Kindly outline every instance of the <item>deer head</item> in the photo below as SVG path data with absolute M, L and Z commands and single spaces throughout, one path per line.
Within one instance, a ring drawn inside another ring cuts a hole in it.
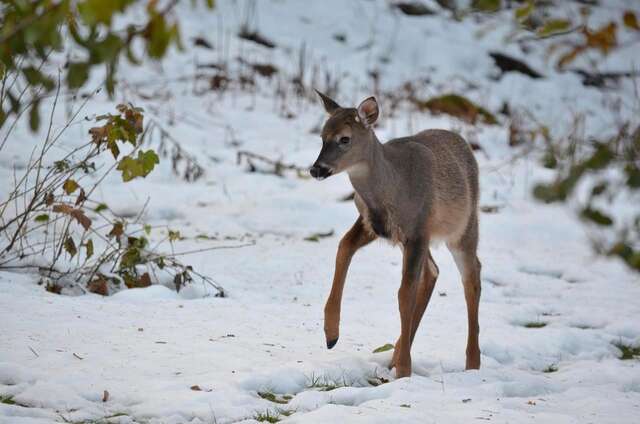
M 323 127 L 321 135 L 323 144 L 318 157 L 310 170 L 311 177 L 321 180 L 343 171 L 352 172 L 361 172 L 367 169 L 367 163 L 373 144 L 377 142 L 372 129 L 379 115 L 378 103 L 374 97 L 370 97 L 361 102 L 357 108 L 343 108 L 330 98 L 316 90 L 322 101 L 325 109 L 329 116 Z

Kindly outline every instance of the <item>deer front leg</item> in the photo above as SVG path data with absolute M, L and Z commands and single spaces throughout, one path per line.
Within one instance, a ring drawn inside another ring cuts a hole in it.
M 397 344 L 396 373 L 396 378 L 406 377 L 411 375 L 411 358 L 410 354 L 412 334 L 412 328 L 414 312 L 416 303 L 416 289 L 419 282 L 426 253 L 426 242 L 422 239 L 417 239 L 407 242 L 404 247 L 403 266 L 403 272 L 401 284 L 398 294 L 398 298 L 401 322 L 401 333 Z
M 332 287 L 324 309 L 325 316 L 324 329 L 326 338 L 327 348 L 330 349 L 337 343 L 339 336 L 339 327 L 341 303 L 344 285 L 348 269 L 352 258 L 357 250 L 373 241 L 377 237 L 365 229 L 361 215 L 352 227 L 343 237 L 340 242 L 336 258 L 335 270 Z

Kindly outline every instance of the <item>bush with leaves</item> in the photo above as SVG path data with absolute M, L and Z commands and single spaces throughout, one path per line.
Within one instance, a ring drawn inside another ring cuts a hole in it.
M 579 209 L 580 217 L 586 222 L 599 227 L 605 233 L 595 241 L 596 250 L 600 253 L 621 258 L 632 269 L 640 273 L 640 211 L 638 207 L 640 196 L 640 126 L 631 127 L 627 124 L 623 126 L 617 135 L 607 140 L 593 140 L 585 150 L 582 142 L 583 153 L 576 151 L 576 143 L 571 143 L 561 152 L 555 153 L 565 159 L 557 161 L 557 176 L 554 181 L 537 185 L 534 190 L 534 195 L 539 199 L 546 202 L 567 202 L 578 189 L 587 193 L 586 199 L 577 199 L 581 203 Z M 631 216 L 616 217 L 609 205 L 615 202 L 625 202 L 632 206 Z
M 84 86 L 93 68 L 104 67 L 106 77 L 103 84 L 111 97 L 114 93 L 119 62 L 124 56 L 131 64 L 138 64 L 145 55 L 153 59 L 162 59 L 172 45 L 181 48 L 178 21 L 170 15 L 178 0 L 162 2 L 155 0 L 8 0 L 0 4 L 0 129 L 11 115 L 16 120 L 28 109 L 31 129 L 36 131 L 40 124 L 40 104 L 42 99 L 52 94 L 56 89 L 56 80 L 46 71 L 52 54 L 70 47 L 83 59 L 74 59 L 65 64 L 64 87 L 74 90 Z M 126 24 L 124 28 L 115 26 L 115 22 L 135 6 L 144 4 L 147 16 L 140 22 Z M 144 54 L 138 53 L 134 47 L 138 43 L 145 46 Z M 203 0 L 207 7 L 213 8 L 214 0 Z
M 544 4 L 529 0 L 514 11 L 514 21 L 517 22 L 519 28 L 534 33 L 534 39 L 542 40 L 553 37 L 555 41 L 548 45 L 548 52 L 549 56 L 558 55 L 556 65 L 558 69 L 563 70 L 579 57 L 592 52 L 599 53 L 602 58 L 622 45 L 619 41 L 621 32 L 626 30 L 631 39 L 624 44 L 640 41 L 640 25 L 635 12 L 629 9 L 622 12 L 618 20 L 612 20 L 596 27 L 592 26 L 588 21 L 592 11 L 588 5 L 581 5 L 580 12 L 577 16 L 558 15 L 556 10 L 564 10 L 554 7 L 554 3 Z
M 158 282 L 166 278 L 155 273 L 167 273 L 177 289 L 197 277 L 214 288 L 217 296 L 224 295 L 224 291 L 212 281 L 176 259 L 175 255 L 161 255 L 148 246 L 151 227 L 117 217 L 106 204 L 94 202 L 92 195 L 111 171 L 120 171 L 123 183 L 147 176 L 160 161 L 154 150 L 142 150 L 141 145 L 146 135 L 142 110 L 129 104 L 117 105 L 117 113 L 95 117 L 98 125 L 90 130 L 90 139 L 59 158 L 53 153 L 64 132 L 78 120 L 79 113 L 100 89 L 92 90 L 59 131 L 53 131 L 54 116 L 59 99 L 69 90 L 73 91 L 85 86 L 92 71 L 99 68 L 104 70 L 105 78 L 101 85 L 111 97 L 116 89 L 118 64 L 124 58 L 136 66 L 143 58 L 162 59 L 172 45 L 181 48 L 178 20 L 172 14 L 178 0 L 159 1 L 155 0 L 38 0 L 26 1 L 10 0 L 0 3 L 0 128 L 3 132 L 0 152 L 27 111 L 30 128 L 35 132 L 41 128 L 40 107 L 50 106 L 50 117 L 44 138 L 36 145 L 22 176 L 16 176 L 7 198 L 0 202 L 0 268 L 37 268 L 48 281 L 47 288 L 58 293 L 62 287 L 75 287 L 106 295 L 121 286 L 138 287 L 151 284 L 151 273 Z M 130 10 L 144 6 L 145 18 L 122 26 Z M 60 70 L 61 51 L 74 51 Z M 100 176 L 101 168 L 95 164 L 108 162 L 109 154 L 114 160 Z M 86 185 L 87 176 L 95 176 L 95 183 Z M 208 8 L 213 8 L 213 0 L 203 0 Z
M 159 161 L 153 150 L 140 150 L 145 137 L 143 110 L 130 105 L 117 105 L 117 112 L 96 117 L 97 125 L 89 130 L 90 140 L 48 165 L 46 160 L 48 153 L 60 139 L 63 133 L 76 119 L 82 107 L 78 108 L 63 128 L 57 133 L 49 132 L 37 155 L 29 161 L 24 174 L 6 200 L 0 203 L 0 240 L 7 243 L 0 243 L 0 268 L 37 268 L 48 281 L 46 289 L 59 293 L 62 288 L 74 287 L 106 295 L 122 287 L 146 287 L 154 281 L 171 280 L 175 285 L 177 290 L 197 277 L 215 289 L 215 295 L 222 296 L 225 292 L 210 279 L 195 272 L 190 266 L 182 264 L 174 255 L 163 255 L 149 248 L 148 237 L 152 229 L 135 221 L 129 222 L 116 216 L 106 204 L 93 201 L 91 196 L 113 170 L 120 170 L 123 182 L 146 177 Z M 112 156 L 114 162 L 100 175 L 95 163 Z M 88 175 L 96 177 L 94 184 L 85 184 Z M 54 116 L 56 104 L 53 105 L 50 122 Z M 121 154 L 124 149 L 132 150 L 128 155 Z
M 619 258 L 632 270 L 640 272 L 640 126 L 637 120 L 617 119 L 617 134 L 607 139 L 595 140 L 591 137 L 576 133 L 576 127 L 567 138 L 554 139 L 549 128 L 529 113 L 528 119 L 534 124 L 532 129 L 523 129 L 516 125 L 517 115 L 512 116 L 509 141 L 512 146 L 520 145 L 525 138 L 532 143 L 537 139 L 543 140 L 542 165 L 557 171 L 553 181 L 536 185 L 533 194 L 539 200 L 550 203 L 577 203 L 580 219 L 599 230 L 593 232 L 594 247 L 598 253 Z M 519 41 L 543 42 L 558 71 L 570 70 L 582 76 L 584 86 L 607 87 L 608 81 L 640 76 L 636 70 L 624 70 L 613 72 L 599 72 L 593 64 L 593 69 L 567 68 L 581 57 L 603 58 L 620 48 L 640 44 L 640 25 L 636 12 L 630 9 L 621 11 L 619 17 L 594 26 L 590 21 L 592 9 L 597 4 L 577 0 L 565 2 L 528 0 L 517 2 L 494 0 L 473 0 L 472 7 L 475 11 L 486 13 L 509 9 L 513 10 L 513 20 L 516 28 L 512 40 Z

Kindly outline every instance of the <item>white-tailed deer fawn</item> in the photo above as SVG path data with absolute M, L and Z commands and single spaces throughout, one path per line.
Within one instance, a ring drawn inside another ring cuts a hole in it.
M 339 244 L 332 288 L 325 307 L 325 334 L 329 350 L 338 342 L 341 301 L 345 280 L 350 262 L 355 252 L 379 236 L 403 247 L 403 266 L 398 298 L 401 321 L 401 330 L 389 368 L 395 367 L 397 377 L 411 376 L 411 361 L 410 350 L 416 332 L 431 296 L 438 274 L 438 269 L 430 253 L 430 242 L 443 240 L 451 252 L 462 278 L 468 317 L 468 335 L 466 353 L 466 369 L 477 369 L 480 365 L 478 310 L 481 289 L 480 274 L 480 263 L 476 255 L 478 240 L 478 167 L 470 147 L 460 135 L 444 130 L 427 130 L 411 136 L 391 140 L 384 144 L 380 143 L 372 128 L 379 115 L 379 109 L 376 99 L 370 96 L 356 108 L 342 108 L 335 101 L 318 92 L 329 115 L 321 133 L 323 145 L 319 155 L 310 172 L 313 177 L 320 180 L 346 170 L 355 191 L 355 203 L 360 215 L 350 230 L 344 235 Z

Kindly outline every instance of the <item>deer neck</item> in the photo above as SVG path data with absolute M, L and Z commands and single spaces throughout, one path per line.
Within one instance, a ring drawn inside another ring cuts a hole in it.
M 349 178 L 354 189 L 357 193 L 364 201 L 369 209 L 378 209 L 389 202 L 385 200 L 392 194 L 388 191 L 393 185 L 392 181 L 395 179 L 395 172 L 390 161 L 386 158 L 383 146 L 372 131 L 371 147 L 368 156 L 361 162 L 351 168 L 348 172 Z

